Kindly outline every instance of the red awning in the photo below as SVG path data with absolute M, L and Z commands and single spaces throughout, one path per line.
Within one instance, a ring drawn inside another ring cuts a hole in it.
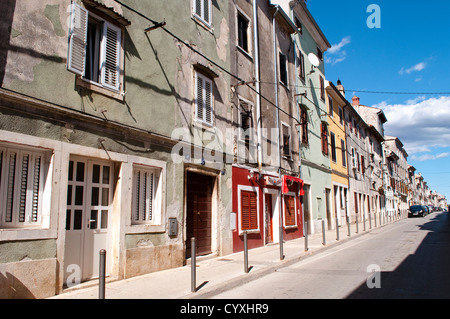
M 282 194 L 285 194 L 289 192 L 288 186 L 287 183 L 288 180 L 299 184 L 299 194 L 300 196 L 304 195 L 303 184 L 303 180 L 299 178 L 291 176 L 285 175 L 283 175 L 282 178 Z

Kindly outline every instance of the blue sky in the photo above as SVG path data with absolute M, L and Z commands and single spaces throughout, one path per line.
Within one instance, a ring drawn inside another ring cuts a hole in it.
M 409 155 L 408 162 L 421 172 L 431 189 L 443 194 L 450 200 L 450 93 L 450 39 L 448 35 L 450 28 L 450 1 L 438 0 L 421 1 L 417 0 L 348 0 L 344 1 L 326 0 L 307 0 L 307 6 L 332 46 L 325 54 L 325 72 L 327 80 L 336 84 L 338 77 L 346 89 L 346 97 L 350 102 L 353 95 L 359 96 L 362 104 L 382 108 L 389 120 L 385 125 L 385 134 L 399 137 Z M 374 3 L 380 7 L 381 28 L 369 28 L 366 21 L 374 11 L 367 12 L 368 6 Z M 411 94 L 366 93 L 363 91 L 382 92 L 407 92 Z M 422 94 L 424 93 L 447 93 L 445 94 Z

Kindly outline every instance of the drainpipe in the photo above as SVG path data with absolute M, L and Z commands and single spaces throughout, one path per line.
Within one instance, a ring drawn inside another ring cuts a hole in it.
M 257 133 L 257 148 L 258 168 L 260 175 L 262 171 L 262 138 L 261 129 L 262 125 L 261 112 L 261 106 L 260 83 L 260 71 L 259 48 L 258 21 L 257 14 L 257 1 L 253 0 L 253 15 L 254 37 L 254 41 L 255 63 L 255 88 L 257 95 L 256 115 Z

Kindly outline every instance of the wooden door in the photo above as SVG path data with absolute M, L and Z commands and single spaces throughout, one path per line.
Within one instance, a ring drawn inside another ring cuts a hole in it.
M 273 241 L 273 212 L 272 199 L 272 195 L 266 193 L 265 196 L 265 225 L 266 229 L 265 230 L 266 240 L 266 244 L 268 243 L 272 243 Z
M 187 173 L 186 192 L 186 258 L 191 258 L 191 238 L 196 237 L 196 256 L 211 254 L 211 239 L 212 230 L 211 226 L 212 206 L 212 195 L 214 179 L 213 177 L 190 172 Z

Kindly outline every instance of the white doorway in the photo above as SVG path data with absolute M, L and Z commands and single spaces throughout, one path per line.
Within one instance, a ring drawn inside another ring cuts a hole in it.
M 98 277 L 99 265 L 99 251 L 102 249 L 109 250 L 110 242 L 108 229 L 112 213 L 111 208 L 113 189 L 113 167 L 112 163 L 82 158 L 71 158 L 69 162 L 66 220 L 66 231 L 64 265 L 64 278 L 65 282 L 70 272 L 68 273 L 70 265 L 78 265 L 80 270 L 81 282 Z M 106 274 L 109 275 L 110 263 L 106 262 L 107 267 Z

